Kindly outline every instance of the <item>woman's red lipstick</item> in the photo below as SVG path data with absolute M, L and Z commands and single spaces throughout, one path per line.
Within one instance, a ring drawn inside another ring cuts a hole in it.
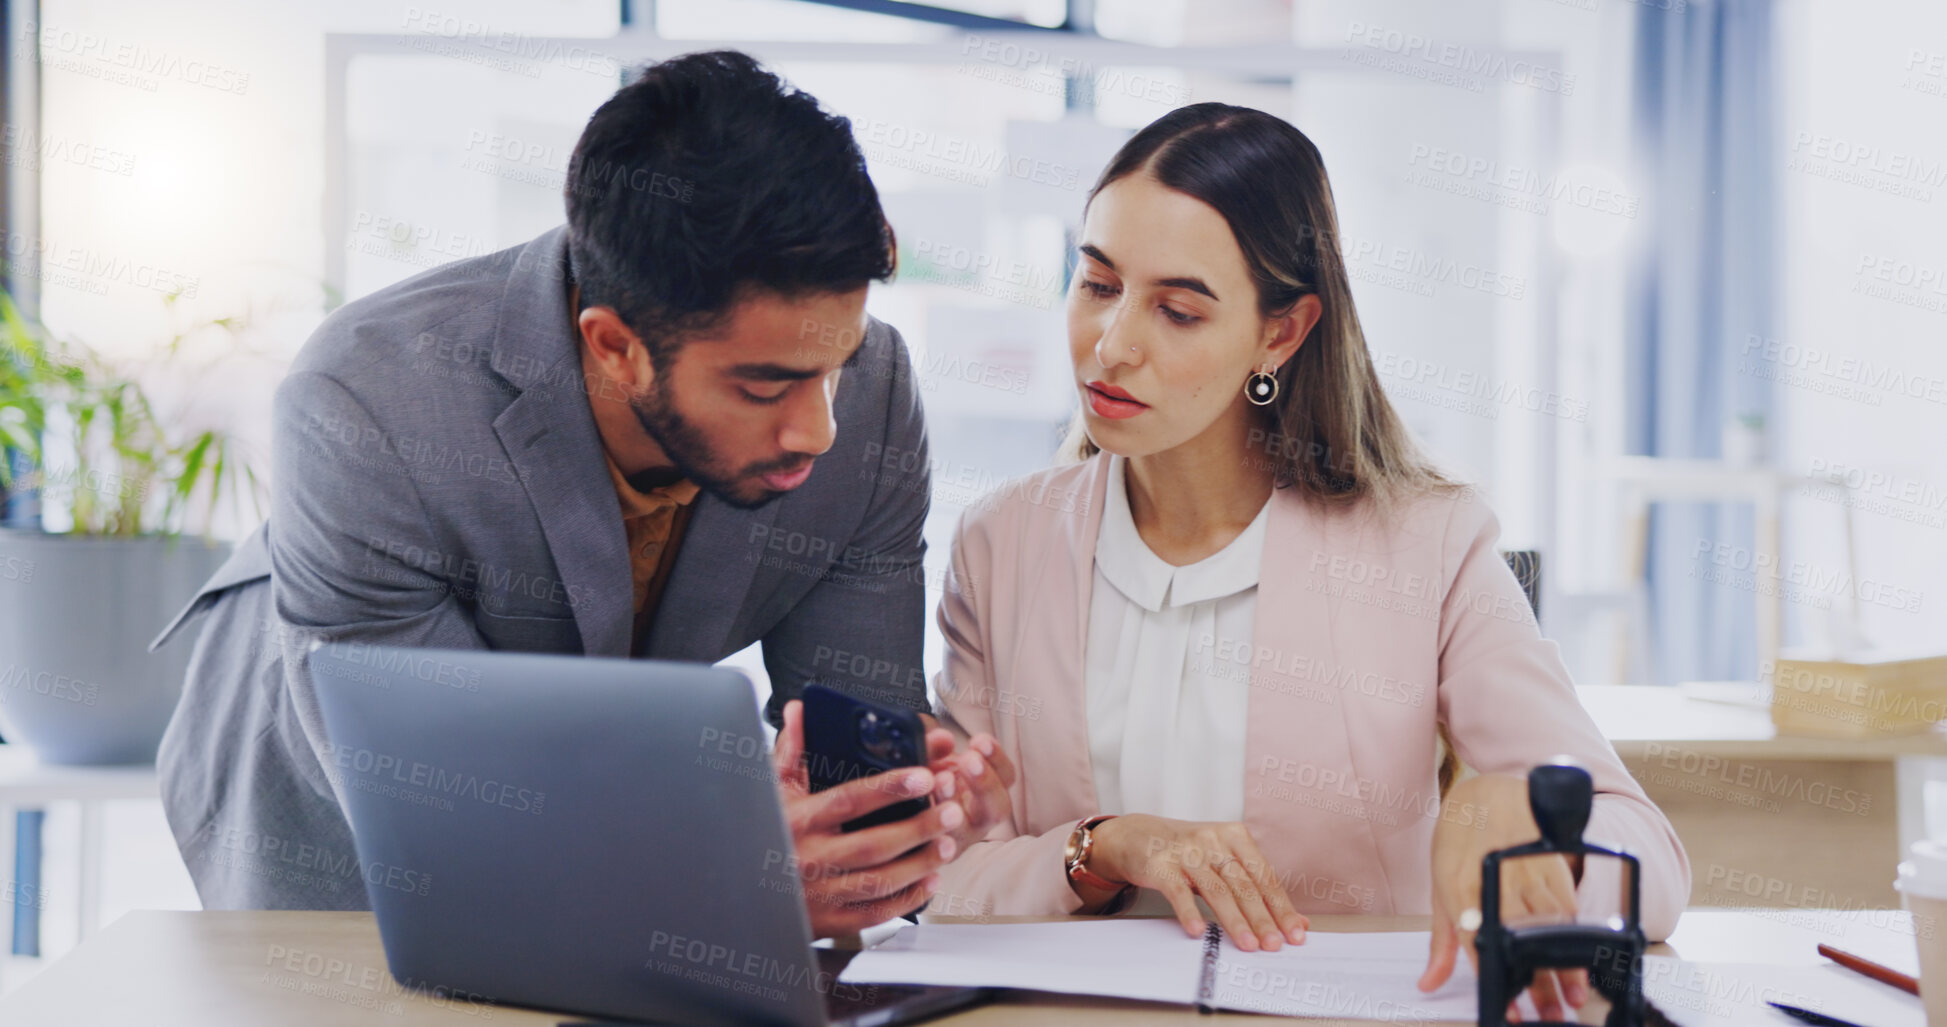
M 1126 419 L 1147 410 L 1148 406 L 1137 400 L 1125 390 L 1101 381 L 1091 381 L 1086 384 L 1089 406 L 1097 415 L 1111 419 Z

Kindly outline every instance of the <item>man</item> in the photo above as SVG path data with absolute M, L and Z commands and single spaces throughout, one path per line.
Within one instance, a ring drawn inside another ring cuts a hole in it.
M 308 670 L 309 650 L 325 641 L 715 661 L 759 641 L 774 690 L 767 714 L 785 728 L 780 753 L 799 752 L 798 713 L 785 705 L 811 679 L 884 703 L 924 708 L 922 526 L 928 506 L 925 429 L 910 366 L 898 333 L 863 313 L 867 285 L 892 273 L 892 237 L 849 126 L 739 53 L 692 54 L 651 67 L 596 111 L 577 146 L 565 183 L 568 224 L 519 247 L 425 272 L 332 313 L 300 353 L 275 399 L 273 512 L 155 644 L 204 609 L 209 615 L 159 758 L 166 813 L 206 908 L 365 908 L 366 900 Z M 809 795 L 795 767 L 779 774 L 813 925 L 820 935 L 850 931 L 918 907 L 938 882 L 931 872 L 1004 817 L 1012 769 L 985 738 L 956 753 L 951 735 L 929 732 L 931 768 Z M 902 824 L 844 835 L 842 821 L 914 794 L 907 785 L 945 800 Z

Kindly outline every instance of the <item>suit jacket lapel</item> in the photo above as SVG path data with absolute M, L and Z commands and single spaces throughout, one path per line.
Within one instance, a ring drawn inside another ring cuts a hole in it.
M 575 605 L 574 615 L 585 655 L 627 657 L 633 610 L 633 589 L 628 550 L 619 501 L 609 481 L 600 440 L 586 401 L 578 391 L 531 389 L 521 394 L 495 421 L 493 426 L 528 492 L 567 593 L 586 597 Z
M 577 340 L 573 337 L 567 299 L 569 280 L 565 226 L 541 235 L 519 250 L 503 291 L 491 367 L 522 391 L 494 422 L 494 429 L 527 491 L 567 593 L 588 597 L 575 605 L 574 615 L 585 655 L 627 657 L 633 610 L 633 586 L 621 511 L 604 462 L 603 447 L 585 391 Z

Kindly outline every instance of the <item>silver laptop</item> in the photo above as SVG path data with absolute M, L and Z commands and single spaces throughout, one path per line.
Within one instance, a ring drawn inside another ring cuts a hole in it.
M 980 989 L 863 987 L 836 982 L 847 953 L 814 948 L 752 683 L 739 672 L 697 664 L 498 652 L 394 648 L 337 642 L 311 653 L 311 668 L 327 731 L 326 771 L 339 786 L 390 970 L 400 982 L 450 1000 L 491 1001 L 628 1021 L 697 1024 L 873 1025 L 909 1023 L 981 1000 Z

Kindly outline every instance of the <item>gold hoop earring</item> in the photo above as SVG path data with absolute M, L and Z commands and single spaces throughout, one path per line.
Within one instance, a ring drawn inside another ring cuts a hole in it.
M 1269 405 L 1276 400 L 1280 388 L 1278 380 L 1271 372 L 1260 369 L 1248 377 L 1245 386 L 1246 399 L 1254 405 L 1263 406 Z

